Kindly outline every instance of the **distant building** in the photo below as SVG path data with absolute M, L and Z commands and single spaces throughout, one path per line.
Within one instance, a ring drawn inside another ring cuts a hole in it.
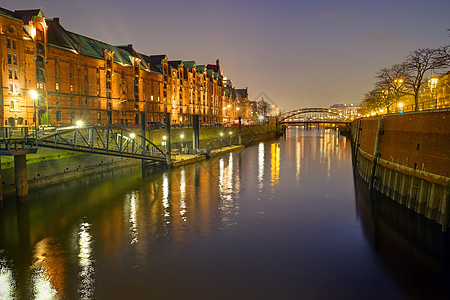
M 334 109 L 339 111 L 344 117 L 349 118 L 354 118 L 358 116 L 358 111 L 360 108 L 360 104 L 335 104 L 329 107 L 332 109 Z

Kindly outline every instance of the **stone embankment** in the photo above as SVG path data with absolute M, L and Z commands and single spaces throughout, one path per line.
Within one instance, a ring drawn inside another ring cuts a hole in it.
M 449 227 L 450 161 L 450 111 L 415 112 L 381 116 L 356 120 L 352 124 L 353 157 L 356 171 L 369 184 L 369 189 L 375 189 L 408 208 L 442 225 L 442 229 L 446 231 Z

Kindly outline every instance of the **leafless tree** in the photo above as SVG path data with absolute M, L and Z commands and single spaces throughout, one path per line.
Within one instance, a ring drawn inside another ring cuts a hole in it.
M 427 81 L 426 74 L 429 72 L 434 71 L 438 72 L 449 67 L 448 46 L 444 46 L 436 49 L 424 48 L 415 50 L 408 55 L 405 62 L 405 70 L 407 75 L 405 78 L 405 86 L 407 89 L 403 92 L 414 96 L 415 110 L 419 110 L 419 94 L 422 87 Z
M 388 114 L 392 104 L 396 102 L 405 92 L 405 87 L 404 83 L 407 76 L 406 70 L 406 66 L 403 62 L 403 64 L 398 64 L 388 68 L 384 68 L 379 71 L 376 76 L 375 91 L 381 95 L 382 99 L 382 103 L 386 108 Z
M 388 100 L 387 99 L 383 94 L 382 90 L 376 88 L 365 94 L 362 104 L 362 105 L 366 114 L 367 113 L 371 113 L 370 112 L 379 110 L 380 108 L 384 108 L 389 106 L 390 104 L 386 102 Z

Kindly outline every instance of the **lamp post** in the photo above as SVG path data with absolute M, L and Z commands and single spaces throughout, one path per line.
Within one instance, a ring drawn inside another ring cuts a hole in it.
M 229 131 L 229 137 L 230 147 L 231 145 L 232 131 Z
M 37 138 L 37 128 L 38 130 L 37 124 L 36 103 L 36 99 L 38 99 L 38 94 L 36 90 L 30 90 L 29 93 L 30 97 L 33 99 L 34 103 L 34 116 L 35 132 L 36 140 Z

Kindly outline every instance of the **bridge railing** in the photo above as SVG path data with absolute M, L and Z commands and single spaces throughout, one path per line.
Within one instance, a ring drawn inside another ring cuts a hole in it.
M 131 129 L 109 126 L 97 126 L 72 126 L 49 129 L 37 132 L 37 144 L 41 146 L 55 148 L 95 153 L 138 158 L 145 159 L 150 159 L 165 158 L 165 151 L 146 138 L 136 133 Z
M 0 141 L 22 140 L 25 140 L 33 136 L 33 132 L 30 132 L 29 128 L 24 126 L 22 127 L 0 127 Z

